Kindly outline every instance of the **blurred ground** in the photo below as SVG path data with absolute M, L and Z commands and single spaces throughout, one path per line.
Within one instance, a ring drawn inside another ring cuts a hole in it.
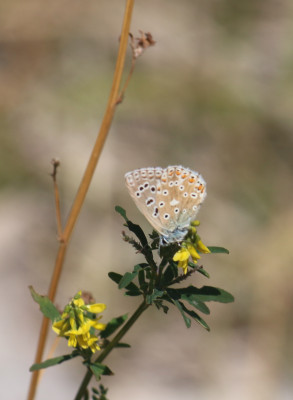
M 126 338 L 133 348 L 114 352 L 108 360 L 116 375 L 103 381 L 110 386 L 109 399 L 220 399 L 284 400 L 292 398 L 292 328 L 291 307 L 293 303 L 292 240 L 293 210 L 292 200 L 293 138 L 293 68 L 292 26 L 293 6 L 289 0 L 247 1 L 216 0 L 200 1 L 149 0 L 135 4 L 132 31 L 136 36 L 138 29 L 150 31 L 157 42 L 139 61 L 124 101 L 119 107 L 90 191 L 71 242 L 56 301 L 61 306 L 80 289 L 90 290 L 98 301 L 109 305 L 104 320 L 136 309 L 133 300 L 123 297 L 107 277 L 109 271 L 123 272 L 141 260 L 121 239 L 122 220 L 113 210 L 116 203 L 126 208 L 129 216 L 150 230 L 130 199 L 124 186 L 124 172 L 141 167 L 181 164 L 201 172 L 208 184 L 208 196 L 200 212 L 200 233 L 206 244 L 227 246 L 232 254 L 205 257 L 205 267 L 211 275 L 210 281 L 200 280 L 197 285 L 208 284 L 221 287 L 236 295 L 233 305 L 214 305 L 207 321 L 212 329 L 210 333 L 195 325 L 187 330 L 178 314 L 172 311 L 167 317 L 153 310 L 148 311 Z M 59 179 L 64 221 L 69 210 L 88 158 L 105 109 L 113 73 L 123 12 L 124 2 L 116 0 L 50 0 L 2 0 L 0 8 L 0 185 L 0 228 L 2 317 L 6 324 L 0 335 L 3 346 L 1 356 L 5 371 L 2 375 L 0 393 L 6 400 L 25 399 L 30 377 L 28 370 L 34 358 L 41 317 L 27 290 L 29 283 L 40 293 L 47 292 L 57 247 L 50 160 L 55 156 L 61 160 Z M 71 399 L 76 392 L 82 371 L 78 363 L 71 362 L 46 371 L 38 391 L 38 399 Z M 57 354 L 68 351 L 64 344 Z

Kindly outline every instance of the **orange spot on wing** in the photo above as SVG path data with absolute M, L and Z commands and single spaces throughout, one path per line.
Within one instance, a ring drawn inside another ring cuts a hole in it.
M 180 171 L 176 171 L 176 175 L 178 176 L 182 173 Z
M 190 178 L 189 181 L 191 183 L 193 183 L 195 181 L 194 178 Z
M 162 181 L 164 182 L 168 181 L 164 178 L 162 178 Z

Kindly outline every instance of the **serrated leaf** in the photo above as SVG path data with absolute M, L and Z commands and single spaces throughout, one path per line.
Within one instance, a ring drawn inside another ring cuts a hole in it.
M 46 360 L 46 361 L 37 364 L 33 364 L 30 368 L 31 373 L 33 371 L 42 369 L 50 367 L 55 365 L 60 364 L 73 358 L 78 356 L 80 354 L 76 351 L 73 351 L 71 354 L 60 356 Z
M 203 302 L 210 301 L 225 303 L 233 302 L 234 298 L 231 294 L 224 290 L 219 288 L 209 286 L 205 286 L 198 288 L 191 286 L 185 288 L 173 289 L 168 289 L 168 293 L 172 298 L 176 298 L 181 297 L 182 294 L 190 295 L 194 295 L 199 300 Z
M 208 325 L 198 314 L 191 310 L 187 309 L 183 303 L 179 302 L 182 308 L 183 312 L 187 313 L 190 316 L 203 327 L 207 330 L 210 331 L 210 327 Z
M 154 300 L 158 298 L 159 297 L 161 297 L 164 293 L 165 292 L 157 289 L 154 289 L 152 294 L 146 296 L 146 300 L 147 304 L 152 304 Z
M 100 334 L 101 338 L 105 339 L 115 332 L 127 319 L 129 315 L 125 314 L 124 315 L 111 319 L 106 326 L 105 330 L 101 331 Z
M 158 310 L 163 309 L 163 311 L 166 315 L 168 313 L 169 307 L 164 304 L 162 300 L 155 300 L 154 303 Z
M 90 368 L 94 375 L 97 381 L 101 379 L 101 375 L 114 375 L 114 374 L 110 369 L 109 367 L 103 364 L 97 363 L 85 362 L 84 364 L 88 366 Z
M 210 312 L 209 308 L 205 305 L 205 303 L 197 299 L 196 296 L 191 295 L 187 295 L 183 294 L 182 296 L 181 294 L 181 299 L 186 301 L 191 305 L 203 313 L 208 315 Z
M 128 227 L 131 232 L 135 233 L 136 237 L 137 236 L 141 243 L 143 247 L 148 245 L 147 239 L 143 231 L 140 226 L 131 222 L 127 217 L 126 212 L 122 207 L 118 206 L 116 206 L 115 209 L 124 219 L 125 220 Z
M 177 300 L 172 299 L 172 301 L 176 307 L 177 307 L 181 314 L 188 329 L 191 325 L 191 321 L 185 314 L 183 310 L 182 303 L 181 303 Z
M 47 296 L 44 296 L 40 295 L 36 292 L 35 291 L 32 286 L 29 286 L 30 291 L 34 301 L 38 303 L 40 307 L 40 309 L 44 316 L 48 318 L 52 321 L 53 321 L 57 320 L 61 318 L 61 316 L 59 312 L 52 302 L 51 302 Z
M 218 253 L 229 254 L 229 250 L 226 249 L 226 248 L 214 246 L 208 246 L 208 248 L 210 251 L 210 252 L 215 254 Z

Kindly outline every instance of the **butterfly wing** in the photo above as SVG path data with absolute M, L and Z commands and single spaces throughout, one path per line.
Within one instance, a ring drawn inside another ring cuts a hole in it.
M 157 202 L 159 209 L 159 216 L 161 223 L 167 230 L 171 232 L 179 228 L 181 230 L 189 226 L 191 221 L 195 219 L 199 209 L 206 196 L 206 183 L 199 173 L 183 167 L 181 166 L 170 166 L 164 170 L 161 179 L 161 189 L 157 195 Z
M 162 168 L 158 167 L 154 168 L 150 167 L 148 168 L 143 168 L 139 169 L 129 172 L 125 175 L 126 185 L 128 189 L 130 194 L 138 208 L 150 223 L 156 231 L 158 231 L 161 235 L 165 232 L 164 228 L 161 223 L 159 216 L 159 210 L 156 199 L 157 193 L 157 189 L 160 185 L 161 177 L 164 171 Z
M 125 175 L 126 183 L 131 196 L 138 208 L 154 228 L 162 235 L 168 237 L 173 232 L 177 230 L 183 230 L 188 227 L 190 223 L 195 217 L 206 195 L 206 183 L 200 174 L 196 172 L 181 166 L 171 166 L 165 169 L 159 167 L 153 168 L 144 168 L 135 170 Z

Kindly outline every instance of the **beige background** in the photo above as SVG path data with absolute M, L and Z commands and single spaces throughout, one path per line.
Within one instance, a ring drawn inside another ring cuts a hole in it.
M 119 108 L 70 246 L 58 292 L 56 303 L 61 306 L 80 289 L 92 291 L 97 301 L 108 305 L 103 320 L 134 310 L 139 300 L 126 298 L 106 276 L 109 271 L 125 272 L 142 260 L 121 238 L 122 220 L 113 210 L 116 203 L 126 208 L 129 216 L 150 231 L 150 227 L 135 208 L 124 186 L 124 172 L 140 167 L 179 164 L 200 171 L 208 184 L 208 195 L 199 215 L 201 222 L 200 234 L 207 245 L 222 245 L 230 249 L 231 255 L 206 256 L 203 263 L 211 276 L 210 280 L 194 276 L 193 284 L 219 286 L 233 293 L 237 301 L 231 305 L 214 304 L 207 320 L 211 327 L 210 334 L 194 323 L 188 331 L 175 309 L 166 316 L 154 309 L 148 310 L 126 338 L 133 348 L 116 350 L 107 361 L 116 376 L 103 380 L 110 388 L 110 400 L 132 399 L 205 400 L 228 399 L 292 399 L 292 267 L 293 255 L 292 236 L 293 214 L 292 200 L 293 138 L 292 101 L 293 75 L 293 6 L 290 0 L 245 1 L 219 0 L 197 1 L 151 0 L 136 2 L 131 30 L 136 36 L 139 29 L 151 32 L 158 43 L 139 60 L 124 101 Z M 38 308 L 29 295 L 28 285 L 32 284 L 38 292 L 46 294 L 57 249 L 56 230 L 50 160 L 55 156 L 61 160 L 59 180 L 64 222 L 84 170 L 104 112 L 113 73 L 124 6 L 124 2 L 116 0 L 2 0 L 0 8 L 0 164 L 0 198 L 1 316 L 1 398 L 8 400 L 25 399 L 30 377 L 28 369 L 34 359 L 41 318 Z M 73 399 L 84 371 L 77 360 L 48 370 L 39 387 L 37 399 Z M 68 352 L 64 342 L 55 354 Z M 55 338 L 51 334 L 47 351 Z

